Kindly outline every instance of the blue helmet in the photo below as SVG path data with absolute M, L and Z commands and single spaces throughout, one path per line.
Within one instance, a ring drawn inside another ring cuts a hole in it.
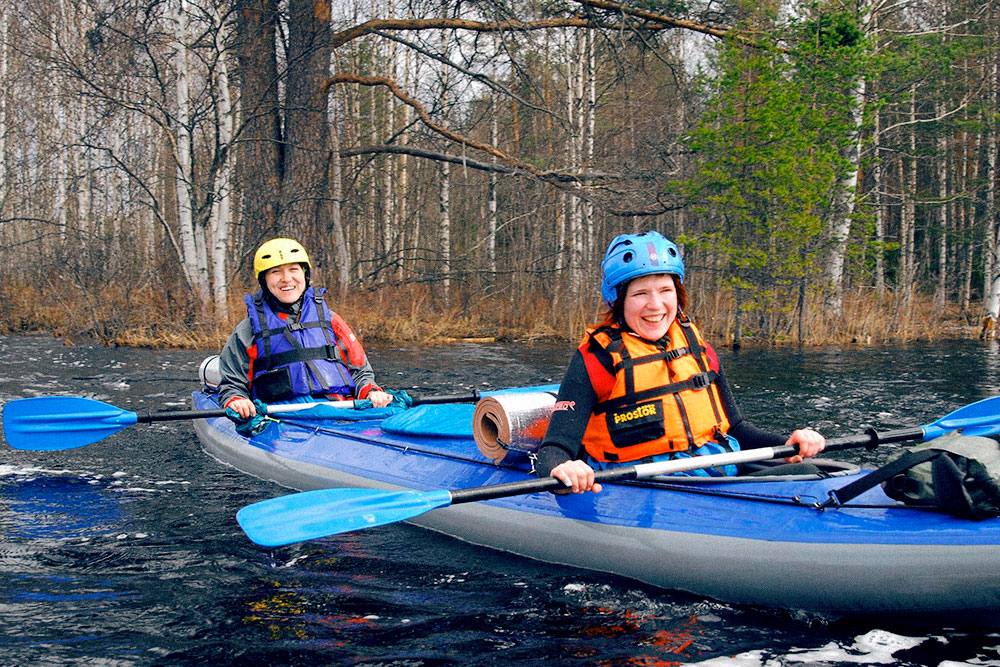
M 656 231 L 651 231 L 638 234 L 626 234 L 617 236 L 609 246 L 602 264 L 601 296 L 609 308 L 618 296 L 618 286 L 639 276 L 662 273 L 676 275 L 682 284 L 684 277 L 684 266 L 677 246 Z

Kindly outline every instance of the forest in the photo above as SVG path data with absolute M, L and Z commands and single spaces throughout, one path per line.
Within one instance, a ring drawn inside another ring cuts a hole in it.
M 720 344 L 872 344 L 958 335 L 992 336 L 1000 307 L 1000 251 L 997 206 L 997 131 L 1000 118 L 1000 0 L 827 0 L 751 3 L 744 0 L 342 0 L 21 0 L 0 10 L 0 333 L 48 332 L 72 342 L 87 339 L 110 345 L 216 345 L 245 314 L 241 295 L 256 288 L 251 272 L 252 253 L 263 240 L 286 235 L 303 242 L 313 261 L 313 282 L 330 288 L 332 303 L 365 340 L 425 342 L 454 339 L 577 339 L 600 311 L 599 262 L 615 234 L 654 229 L 679 243 L 687 266 L 692 315 Z

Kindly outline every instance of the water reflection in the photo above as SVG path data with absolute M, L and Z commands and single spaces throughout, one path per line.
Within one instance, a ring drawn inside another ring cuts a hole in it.
M 91 478 L 46 473 L 27 475 L 5 475 L 0 486 L 0 530 L 9 540 L 87 538 L 111 533 L 120 529 L 123 517 L 119 500 L 104 481 Z

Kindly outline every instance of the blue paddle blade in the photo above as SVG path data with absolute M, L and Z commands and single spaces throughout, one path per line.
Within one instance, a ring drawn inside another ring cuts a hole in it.
M 237 521 L 250 539 L 261 546 L 279 546 L 406 520 L 434 509 L 451 505 L 451 494 L 447 489 L 427 492 L 335 488 L 310 491 L 273 498 L 244 507 L 237 512 Z
M 55 396 L 20 399 L 7 402 L 3 407 L 2 416 L 4 436 L 9 446 L 17 449 L 43 451 L 61 450 L 84 446 L 101 440 L 138 421 L 137 415 L 109 404 L 87 398 Z
M 988 436 L 1000 433 L 1000 396 L 994 396 L 963 406 L 933 423 L 923 427 L 924 431 L 923 441 L 930 440 L 960 428 L 964 435 L 977 436 Z

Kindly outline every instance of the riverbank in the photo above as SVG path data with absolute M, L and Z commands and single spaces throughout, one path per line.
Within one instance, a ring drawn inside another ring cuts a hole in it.
M 413 285 L 359 290 L 329 301 L 366 344 L 440 344 L 461 341 L 489 342 L 553 340 L 574 344 L 600 315 L 592 301 L 581 298 L 573 302 L 549 294 L 461 295 L 446 302 L 428 287 Z M 230 298 L 228 318 L 199 315 L 194 303 L 149 286 L 124 291 L 117 286 L 106 287 L 97 294 L 50 289 L 6 284 L 0 290 L 0 300 L 8 304 L 0 318 L 0 332 L 9 334 L 44 333 L 63 339 L 66 345 L 98 342 L 103 345 L 179 349 L 219 349 L 245 312 L 241 296 Z M 744 312 L 740 344 L 746 347 L 790 344 L 863 346 L 977 337 L 980 331 L 979 319 L 950 305 L 942 313 L 929 296 L 917 295 L 907 310 L 891 294 L 881 297 L 865 290 L 845 295 L 843 317 L 831 322 L 824 318 L 819 304 L 813 305 L 802 320 L 805 336 L 799 341 L 800 318 L 788 312 Z M 732 298 L 723 292 L 693 303 L 690 312 L 709 339 L 719 346 L 732 346 L 735 337 Z

